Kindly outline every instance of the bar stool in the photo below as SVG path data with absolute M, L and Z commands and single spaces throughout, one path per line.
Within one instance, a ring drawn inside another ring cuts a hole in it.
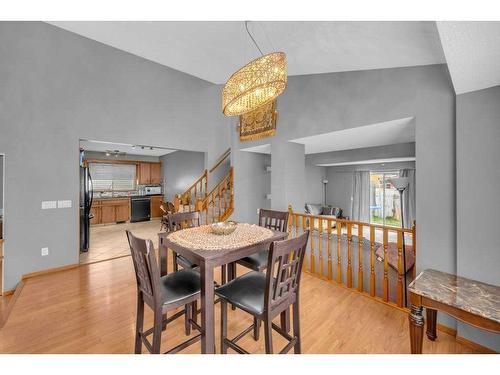
M 168 224 L 168 228 L 170 232 L 171 232 L 187 228 L 196 227 L 200 226 L 200 214 L 196 210 L 191 212 L 183 212 L 173 213 L 166 215 L 166 220 Z M 174 271 L 178 271 L 179 265 L 185 268 L 194 268 L 198 266 L 186 258 L 173 252 L 173 267 Z
M 278 353 L 283 354 L 288 352 L 293 346 L 295 354 L 301 354 L 299 299 L 299 290 L 303 263 L 309 235 L 309 230 L 299 237 L 272 243 L 269 252 L 266 275 L 256 271 L 252 271 L 228 282 L 214 291 L 221 301 L 221 352 L 225 354 L 228 347 L 243 355 L 249 353 L 236 343 L 239 340 L 255 328 L 255 319 L 264 322 L 265 334 L 265 343 L 266 353 L 273 354 L 272 333 L 273 329 L 288 340 L 288 344 Z M 233 305 L 252 315 L 254 319 L 254 323 L 231 340 L 227 338 L 227 307 L 228 303 Z M 293 336 L 272 322 L 273 318 L 287 310 L 293 305 Z
M 256 253 L 241 259 L 229 266 L 228 273 L 228 280 L 233 280 L 236 276 L 236 263 L 254 271 L 262 272 L 266 269 L 268 260 L 268 247 L 265 247 Z M 285 212 L 265 209 L 259 209 L 259 218 L 258 222 L 259 226 L 278 231 L 286 232 L 288 227 L 289 211 Z M 282 328 L 283 326 L 288 333 L 289 330 L 289 311 L 285 311 L 282 317 Z M 259 338 L 260 325 L 257 319 L 254 323 L 254 338 L 257 342 Z
M 161 336 L 162 331 L 166 329 L 167 324 L 184 315 L 185 319 L 185 335 L 191 335 L 191 326 L 200 332 L 200 333 L 169 350 L 164 354 L 174 354 L 200 340 L 201 336 L 201 328 L 195 320 L 196 301 L 200 298 L 201 285 L 199 273 L 191 269 L 185 269 L 160 277 L 160 272 L 157 263 L 153 244 L 151 240 L 146 240 L 135 237 L 130 231 L 126 230 L 134 266 L 137 284 L 137 313 L 135 347 L 135 353 L 140 354 L 144 345 L 151 354 L 160 354 Z M 143 330 L 144 314 L 144 307 L 146 303 L 154 312 L 154 326 L 146 331 Z M 167 318 L 167 312 L 182 306 L 184 309 Z M 153 333 L 153 341 L 151 344 L 147 337 Z

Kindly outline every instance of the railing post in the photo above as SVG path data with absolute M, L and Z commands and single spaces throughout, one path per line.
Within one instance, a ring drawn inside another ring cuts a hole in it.
M 288 224 L 288 228 L 287 228 L 289 235 L 290 238 L 291 236 L 292 231 L 294 224 L 294 220 L 295 220 L 292 207 L 291 205 L 288 205 L 288 211 L 289 215 Z
M 384 226 L 383 233 L 383 238 L 384 260 L 384 267 L 383 288 L 383 300 L 388 303 L 389 296 L 388 298 L 389 293 L 388 272 L 388 254 L 387 256 L 388 250 L 388 229 Z
M 347 287 L 350 288 L 352 287 L 352 261 L 351 257 L 352 233 L 352 225 L 349 221 L 347 224 L 347 246 L 348 244 L 347 253 L 348 260 L 347 269 Z
M 306 216 L 301 216 L 302 218 L 302 232 L 303 234 L 306 230 Z M 307 268 L 306 266 L 306 262 L 304 259 L 303 265 L 303 269 L 305 272 Z M 309 236 L 309 241 L 311 241 L 311 233 Z
M 323 230 L 323 219 L 319 218 L 321 219 L 318 219 L 319 223 L 318 230 L 318 243 L 319 263 L 319 276 L 322 277 L 323 275 L 323 256 L 322 252 L 323 252 L 322 248 Z
M 343 222 L 337 220 L 336 224 L 337 236 L 337 275 L 336 279 L 338 283 L 342 283 L 341 258 L 341 234 L 342 226 Z
M 370 294 L 371 296 L 375 296 L 375 244 L 375 228 L 374 226 L 370 226 Z
M 413 248 L 415 262 L 412 271 L 412 279 L 414 280 L 416 277 L 416 255 L 417 257 L 416 250 L 416 222 L 414 219 L 412 229 L 412 250 Z
M 174 198 L 174 204 L 175 212 L 179 212 L 180 204 L 181 198 L 180 200 L 180 195 L 178 194 L 176 194 Z
M 403 266 L 402 247 L 402 238 L 404 234 L 404 232 L 398 231 L 397 234 L 397 242 L 398 260 L 397 289 L 397 305 L 400 307 L 404 306 L 403 305 L 403 274 L 405 267 Z
M 313 236 L 314 232 L 314 216 L 310 216 L 309 221 L 310 219 L 310 271 L 311 273 L 315 273 L 315 263 L 314 244 L 314 240 Z
M 363 292 L 364 288 L 363 281 L 363 256 L 362 251 L 363 253 L 363 243 L 364 239 L 363 230 L 363 226 L 362 224 L 358 224 L 358 281 L 357 283 L 358 287 L 358 291 Z
M 332 222 L 331 219 L 328 219 L 327 224 L 328 225 L 327 230 L 327 276 L 328 280 L 332 280 L 333 276 L 332 267 L 333 267 L 332 262 L 331 245 L 332 229 L 331 231 L 332 226 Z

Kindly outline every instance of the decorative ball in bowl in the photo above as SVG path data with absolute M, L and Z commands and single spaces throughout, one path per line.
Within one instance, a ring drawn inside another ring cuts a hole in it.
M 237 226 L 237 223 L 232 221 L 229 221 L 225 222 L 219 222 L 213 223 L 209 226 L 211 226 L 212 233 L 219 235 L 228 235 L 234 232 Z

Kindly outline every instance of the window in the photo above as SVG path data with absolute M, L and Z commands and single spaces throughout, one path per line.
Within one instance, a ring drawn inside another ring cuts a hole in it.
M 93 183 L 93 191 L 109 192 L 126 191 L 131 191 L 136 189 L 136 166 L 129 164 L 116 164 L 94 163 L 90 163 L 89 168 Z
M 370 223 L 379 224 L 390 226 L 401 226 L 401 212 L 399 192 L 395 188 L 390 181 L 393 178 L 399 177 L 399 172 L 370 172 Z

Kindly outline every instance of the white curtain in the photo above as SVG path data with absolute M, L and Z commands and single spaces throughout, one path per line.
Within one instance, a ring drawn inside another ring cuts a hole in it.
M 370 171 L 357 171 L 353 173 L 353 192 L 352 207 L 351 211 L 352 215 L 352 220 L 369 223 L 370 217 L 369 209 L 370 205 Z
M 408 177 L 408 188 L 404 191 L 403 196 L 404 211 L 403 215 L 405 227 L 410 228 L 413 224 L 413 222 L 416 218 L 416 194 L 415 173 L 415 169 L 404 169 L 400 170 L 400 177 Z

